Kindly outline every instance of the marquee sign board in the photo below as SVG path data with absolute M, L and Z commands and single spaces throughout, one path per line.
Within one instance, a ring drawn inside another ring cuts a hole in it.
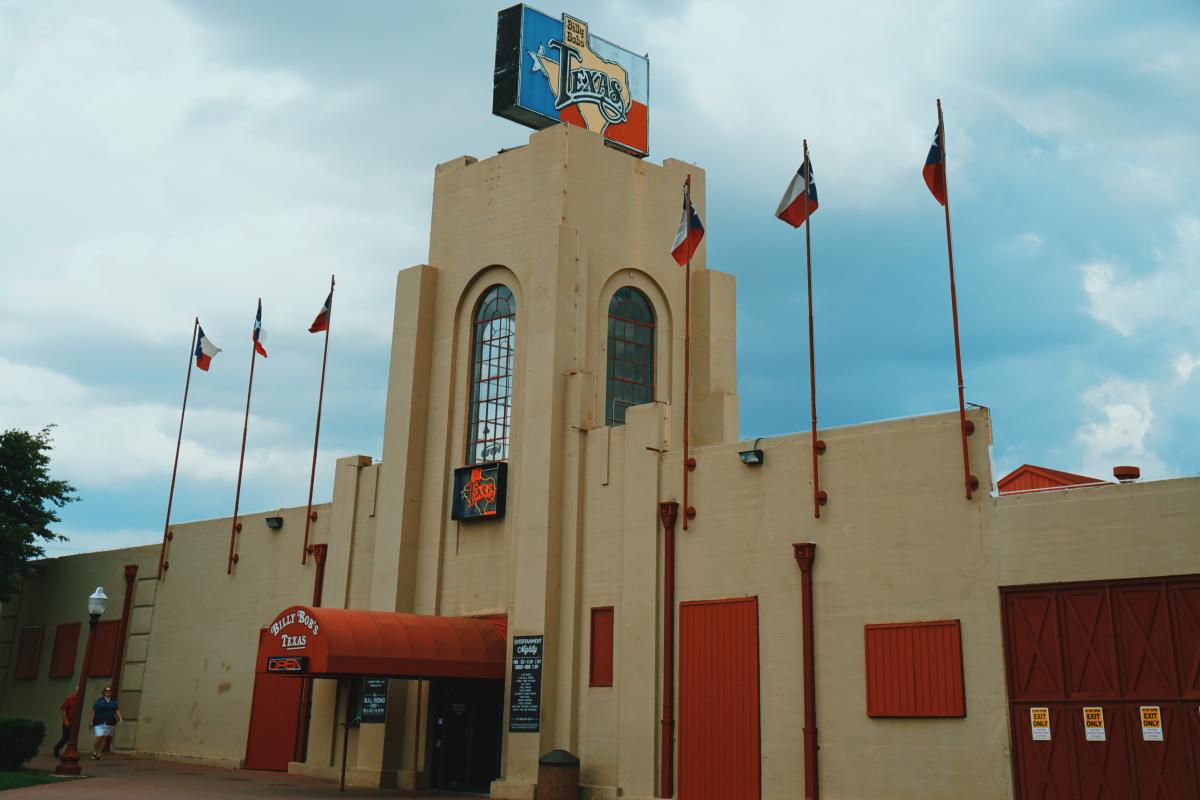
M 565 14 L 559 20 L 523 4 L 499 11 L 493 94 L 493 113 L 538 130 L 561 122 L 601 133 L 606 143 L 639 157 L 648 156 L 648 60 L 589 32 L 588 23 Z
M 459 468 L 454 471 L 454 486 L 452 498 L 452 520 L 467 521 L 504 517 L 506 508 L 507 472 L 507 462 L 494 462 Z
M 359 700 L 359 719 L 361 723 L 382 723 L 386 721 L 388 678 L 364 678 Z
M 538 732 L 540 728 L 540 698 L 544 636 L 513 636 L 512 654 L 509 720 L 509 732 Z

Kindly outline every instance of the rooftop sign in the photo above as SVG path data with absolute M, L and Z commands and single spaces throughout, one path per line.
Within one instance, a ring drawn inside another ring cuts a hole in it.
M 601 133 L 606 143 L 640 157 L 648 155 L 648 60 L 588 32 L 588 23 L 565 14 L 558 20 L 522 4 L 499 11 L 493 97 L 493 113 L 537 130 L 562 122 Z

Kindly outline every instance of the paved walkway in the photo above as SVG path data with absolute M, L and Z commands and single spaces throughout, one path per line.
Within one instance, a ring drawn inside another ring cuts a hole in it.
M 337 784 L 318 779 L 276 772 L 233 770 L 193 764 L 134 758 L 122 755 L 110 755 L 100 762 L 84 758 L 81 764 L 88 779 L 84 781 L 69 781 L 3 792 L 3 800 L 69 798 L 73 800 L 129 800 L 134 797 L 175 798 L 186 800 L 190 798 L 324 798 L 365 797 L 410 798 L 411 790 L 384 790 L 347 787 L 345 793 L 339 792 Z M 476 796 L 421 791 L 420 797 L 430 800 L 481 800 Z M 57 762 L 48 756 L 38 756 L 28 766 L 52 771 Z

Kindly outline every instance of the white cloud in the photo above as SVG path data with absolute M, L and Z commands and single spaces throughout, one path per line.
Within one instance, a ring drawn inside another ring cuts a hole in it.
M 1132 275 L 1110 262 L 1099 260 L 1082 266 L 1083 287 L 1087 302 L 1086 310 L 1097 321 L 1107 324 L 1123 335 L 1130 336 L 1142 329 L 1158 337 L 1163 336 L 1162 325 L 1170 325 L 1191 333 L 1200 333 L 1200 217 L 1187 216 L 1178 220 L 1174 226 L 1175 240 L 1169 251 L 1153 254 L 1156 269 L 1144 275 Z
M 1144 478 L 1164 477 L 1168 472 L 1162 461 L 1147 445 L 1155 420 L 1150 389 L 1147 384 L 1112 378 L 1099 385 L 1088 388 L 1082 396 L 1085 421 L 1077 433 L 1077 439 L 1083 447 L 1084 473 L 1103 478 L 1109 475 L 1113 466 L 1119 464 L 1133 464 L 1141 467 Z
M 101 488 L 120 487 L 145 478 L 166 483 L 171 472 L 179 421 L 179 409 L 145 402 L 123 402 L 107 399 L 104 393 L 53 370 L 19 364 L 0 357 L 0 418 L 5 426 L 36 430 L 51 422 L 59 423 L 54 432 L 53 466 L 55 473 L 80 487 Z M 188 412 L 179 465 L 180 477 L 229 484 L 235 482 L 243 411 L 192 407 Z M 278 486 L 298 487 L 307 477 L 310 452 L 284 425 L 252 414 L 250 423 L 255 445 L 247 450 L 246 471 L 257 479 Z
M 1200 364 L 1200 359 L 1188 352 L 1183 352 L 1175 360 L 1172 365 L 1179 382 L 1184 382 L 1188 380 L 1193 372 Z

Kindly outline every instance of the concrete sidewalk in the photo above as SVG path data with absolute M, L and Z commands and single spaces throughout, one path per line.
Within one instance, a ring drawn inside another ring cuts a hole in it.
M 369 789 L 349 786 L 343 794 L 335 783 L 284 773 L 225 769 L 193 764 L 134 758 L 114 753 L 99 762 L 85 757 L 81 762 L 84 774 L 90 776 L 84 781 L 70 781 L 7 791 L 3 794 L 4 800 L 24 798 L 43 800 L 62 798 L 97 800 L 127 800 L 131 797 L 178 798 L 182 800 L 189 798 L 317 798 L 368 797 L 410 798 L 411 789 Z M 480 796 L 421 791 L 419 796 L 431 800 L 479 800 Z M 39 756 L 26 766 L 53 771 L 58 762 L 47 756 Z

